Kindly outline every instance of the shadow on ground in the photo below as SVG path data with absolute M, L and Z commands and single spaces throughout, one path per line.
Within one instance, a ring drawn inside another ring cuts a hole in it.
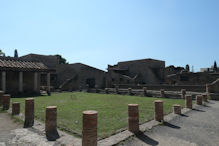
M 147 136 L 142 132 L 140 132 L 136 135 L 136 139 L 137 138 L 143 142 L 149 145 L 155 146 L 159 144 L 159 142 Z

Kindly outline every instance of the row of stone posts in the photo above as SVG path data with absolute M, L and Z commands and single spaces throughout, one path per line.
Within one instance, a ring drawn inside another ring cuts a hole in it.
M 97 134 L 98 116 L 98 112 L 96 111 L 84 111 L 83 114 L 82 142 L 82 146 L 97 146 Z M 47 106 L 46 109 L 45 130 L 47 139 L 53 141 L 59 138 L 59 135 L 57 129 L 57 107 L 55 106 Z M 139 131 L 139 105 L 137 104 L 128 104 L 128 130 L 136 135 Z M 24 128 L 32 127 L 34 124 L 34 99 L 32 98 L 27 98 L 25 101 L 25 117 Z M 155 100 L 154 103 L 154 120 L 158 121 L 160 122 L 164 120 L 163 101 L 161 100 Z M 3 94 L 2 98 L 3 108 L 4 110 L 8 110 L 10 105 L 10 95 Z M 16 102 L 12 104 L 12 115 L 16 115 L 20 113 L 20 103 Z M 188 95 L 186 96 L 185 97 L 185 107 L 187 108 L 192 109 L 192 96 Z M 207 95 L 197 95 L 196 98 L 196 104 L 201 105 L 203 101 L 207 101 Z M 181 106 L 177 104 L 173 104 L 173 113 L 177 114 L 181 114 Z

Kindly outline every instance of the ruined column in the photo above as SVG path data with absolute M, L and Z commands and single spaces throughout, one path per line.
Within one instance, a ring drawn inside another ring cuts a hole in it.
M 154 118 L 155 120 L 160 122 L 163 121 L 163 115 L 164 117 L 163 110 L 163 101 L 161 100 L 155 100 L 154 103 Z
M 184 99 L 185 99 L 186 93 L 186 89 L 182 89 L 181 92 L 181 98 Z
M 208 94 L 203 94 L 202 97 L 203 95 L 203 100 L 204 102 L 208 102 L 207 95 Z
M 2 91 L 0 91 L 0 106 L 2 106 L 2 100 L 4 92 Z
M 144 96 L 147 96 L 147 87 L 143 87 L 143 90 Z
M 8 94 L 4 94 L 2 98 L 3 110 L 9 110 L 10 106 L 10 100 L 11 96 Z
M 198 105 L 202 105 L 202 99 L 203 101 L 202 97 L 203 99 L 202 95 L 197 95 L 196 98 L 196 104 Z
M 5 93 L 6 91 L 6 72 L 4 70 L 2 73 L 2 89 Z
M 34 72 L 34 91 L 37 92 L 38 92 L 38 73 L 36 72 Z
M 47 73 L 47 92 L 51 93 L 50 92 L 50 73 Z
M 132 88 L 128 88 L 128 94 L 131 95 L 132 95 Z
M 13 103 L 12 104 L 12 115 L 19 115 L 20 113 L 20 103 L 16 102 L 15 102 Z
M 160 91 L 160 96 L 164 98 L 165 96 L 165 91 L 166 90 L 162 89 Z
M 192 96 L 191 95 L 187 95 L 186 97 L 185 95 L 185 102 L 186 108 L 192 109 Z
M 109 94 L 109 89 L 107 88 L 105 88 L 105 93 L 108 94 Z
M 32 98 L 29 98 L 25 99 L 25 117 L 24 128 L 32 127 L 34 124 L 34 99 Z
M 135 134 L 139 132 L 139 113 L 138 104 L 128 104 L 128 130 L 131 132 L 135 133 Z
M 23 92 L 23 72 L 19 72 L 19 92 Z
M 116 84 L 115 89 L 117 94 L 119 94 L 119 86 L 117 85 Z
M 84 111 L 83 114 L 83 121 L 82 138 L 82 146 L 97 146 L 97 115 L 98 115 L 97 111 Z
M 49 141 L 54 141 L 59 138 L 59 135 L 57 129 L 57 107 L 55 106 L 50 106 L 46 107 L 46 115 L 45 126 L 46 136 Z
M 181 105 L 177 104 L 174 104 L 173 107 L 173 113 L 176 114 L 181 114 Z

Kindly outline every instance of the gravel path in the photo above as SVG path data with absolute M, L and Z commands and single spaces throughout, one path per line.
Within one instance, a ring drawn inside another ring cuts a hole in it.
M 164 125 L 160 125 L 153 128 L 151 130 L 141 134 L 122 143 L 119 145 L 134 146 L 154 145 L 169 146 L 207 146 L 218 146 L 219 144 L 219 101 L 210 101 L 209 103 L 204 106 L 201 106 L 189 112 L 184 115 L 179 116 L 175 118 L 168 123 L 164 123 Z

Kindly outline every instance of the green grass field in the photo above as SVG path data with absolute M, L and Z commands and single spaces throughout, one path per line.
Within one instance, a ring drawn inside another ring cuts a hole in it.
M 87 110 L 94 110 L 98 111 L 98 134 L 99 138 L 103 138 L 109 136 L 114 133 L 118 130 L 127 127 L 128 113 L 128 109 L 127 105 L 134 103 L 139 104 L 140 123 L 143 123 L 149 120 L 153 119 L 154 110 L 154 106 L 153 101 L 157 99 L 161 99 L 162 98 L 143 97 L 122 95 L 104 94 L 87 93 L 77 92 L 73 93 L 67 92 L 69 93 L 63 93 L 53 94 L 50 96 L 43 96 L 35 97 L 35 117 L 43 122 L 45 118 L 45 107 L 50 106 L 56 105 L 58 110 L 58 126 L 62 129 L 66 129 L 81 134 L 82 126 L 82 111 Z M 184 100 L 178 99 L 165 99 L 162 99 L 164 102 L 164 110 L 165 114 L 166 114 L 172 111 L 172 104 L 179 104 L 184 107 Z M 21 112 L 24 112 L 24 102 L 25 98 L 13 98 L 12 102 L 21 102 Z

